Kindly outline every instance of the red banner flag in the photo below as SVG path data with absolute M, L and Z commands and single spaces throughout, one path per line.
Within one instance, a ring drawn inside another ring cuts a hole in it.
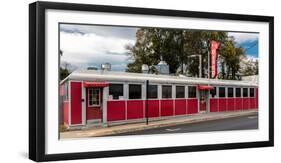
M 217 64 L 218 54 L 217 52 L 220 46 L 220 43 L 216 41 L 213 40 L 210 42 L 211 46 L 211 78 L 217 78 L 218 71 L 217 68 Z

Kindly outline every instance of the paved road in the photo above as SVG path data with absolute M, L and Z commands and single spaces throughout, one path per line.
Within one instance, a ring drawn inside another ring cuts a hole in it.
M 155 134 L 176 133 L 198 132 L 211 131 L 217 131 L 236 130 L 257 129 L 258 129 L 258 116 L 257 114 L 255 115 L 247 116 L 231 118 L 225 119 L 202 122 L 190 124 L 186 124 L 169 127 L 165 127 L 153 129 L 151 129 L 139 131 L 127 133 L 117 134 L 113 136 L 130 135 L 140 135 Z

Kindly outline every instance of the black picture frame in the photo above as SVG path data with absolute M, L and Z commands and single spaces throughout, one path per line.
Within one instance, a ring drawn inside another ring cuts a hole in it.
M 35 2 L 29 5 L 29 159 L 36 161 L 49 161 L 62 160 L 81 159 L 122 156 L 143 155 L 153 154 L 172 153 L 196 151 L 202 151 L 243 148 L 266 147 L 273 146 L 274 144 L 274 91 L 274 18 L 269 16 L 246 15 L 204 12 L 184 11 L 144 8 L 124 7 L 82 4 L 48 2 L 47 2 Z M 233 20 L 247 21 L 264 22 L 269 22 L 269 83 L 268 87 L 269 91 L 269 141 L 238 143 L 186 146 L 170 147 L 158 147 L 146 149 L 119 150 L 109 151 L 88 152 L 78 153 L 56 154 L 46 154 L 45 149 L 45 79 L 45 11 L 48 9 L 78 11 L 89 11 L 115 13 L 150 15 L 155 15 L 181 17 L 204 18 L 210 19 Z

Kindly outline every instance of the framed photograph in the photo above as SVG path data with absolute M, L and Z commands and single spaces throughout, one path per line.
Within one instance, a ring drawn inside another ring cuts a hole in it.
M 273 146 L 273 94 L 274 18 L 270 16 L 246 15 L 142 8 L 47 2 L 36 2 L 29 5 L 29 145 L 29 158 L 35 161 L 46 161 L 93 158 L 185 152 Z

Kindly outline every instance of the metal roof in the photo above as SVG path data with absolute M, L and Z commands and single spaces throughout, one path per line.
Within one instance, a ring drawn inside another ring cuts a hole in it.
M 60 82 L 62 83 L 68 80 L 92 81 L 99 81 L 120 82 L 146 82 L 147 79 L 151 83 L 172 84 L 202 84 L 219 85 L 240 86 L 258 86 L 257 82 L 249 81 L 225 80 L 217 79 L 198 78 L 182 76 L 161 75 L 151 74 L 138 73 L 122 72 L 109 71 L 95 70 L 77 70 L 73 72 L 67 77 L 67 78 Z

